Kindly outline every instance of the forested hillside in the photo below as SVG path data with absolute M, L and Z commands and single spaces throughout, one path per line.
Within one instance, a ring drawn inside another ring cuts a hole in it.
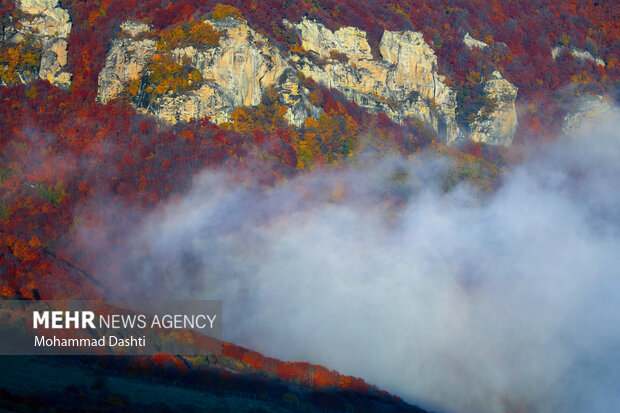
M 555 141 L 561 134 L 566 115 L 577 110 L 579 97 L 595 95 L 613 105 L 620 97 L 620 8 L 611 1 L 508 1 L 424 0 L 420 1 L 246 0 L 220 1 L 100 0 L 21 1 L 1 0 L 0 11 L 0 295 L 32 299 L 85 299 L 114 295 L 114 284 L 130 275 L 101 253 L 101 246 L 121 245 L 135 228 L 117 222 L 133 222 L 137 227 L 148 213 L 185 195 L 201 171 L 219 168 L 227 172 L 235 184 L 271 188 L 312 171 L 337 169 L 371 157 L 396 156 L 405 158 L 423 151 L 437 157 L 446 157 L 454 163 L 444 182 L 445 193 L 466 180 L 483 195 L 493 193 L 501 184 L 503 174 L 542 144 Z M 204 116 L 165 123 L 150 110 L 167 98 L 190 95 L 209 82 L 192 59 L 179 57 L 179 49 L 192 48 L 215 55 L 237 27 L 250 30 L 247 43 L 282 63 L 288 77 L 281 75 L 253 104 L 230 104 L 222 121 Z M 401 62 L 388 60 L 386 30 L 404 38 L 404 33 L 420 32 L 433 76 L 451 93 L 454 104 L 447 109 L 429 95 L 411 93 L 434 123 L 403 113 L 403 103 L 379 94 L 366 93 L 380 109 L 371 112 L 346 94 L 352 89 L 331 79 L 314 79 L 298 67 L 332 68 L 356 75 L 388 67 L 398 77 Z M 290 382 L 367 392 L 366 382 L 316 366 L 285 364 L 229 344 L 227 357 Z M 102 75 L 115 44 L 131 47 L 146 39 L 150 42 L 149 59 L 112 99 L 102 99 Z M 344 52 L 322 55 L 310 49 L 299 25 L 307 21 L 332 34 L 342 29 L 364 38 L 370 48 L 362 66 Z M 499 96 L 516 115 L 506 145 L 492 145 L 481 139 L 465 139 L 481 119 L 498 108 L 487 85 L 499 81 L 512 97 Z M 309 113 L 292 123 L 288 103 L 281 98 L 291 83 L 301 96 L 300 103 Z M 385 193 L 385 201 L 395 211 L 406 201 L 396 184 Z M 450 114 L 455 132 L 450 143 L 440 132 L 452 127 L 437 117 Z M 149 28 L 131 35 L 121 28 L 125 21 Z M 96 270 L 107 265 L 114 279 L 102 279 Z M 338 187 L 325 190 L 338 199 Z M 85 243 L 82 234 L 98 234 Z M 56 17 L 46 21 L 51 9 Z

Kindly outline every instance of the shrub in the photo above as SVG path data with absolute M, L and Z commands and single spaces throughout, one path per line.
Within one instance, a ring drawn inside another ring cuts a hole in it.
M 164 29 L 159 32 L 157 47 L 160 52 L 166 52 L 176 48 L 189 46 L 209 48 L 219 46 L 219 39 L 224 35 L 216 30 L 207 22 L 194 18 L 182 24 L 173 25 Z
M 242 13 L 239 10 L 232 6 L 227 5 L 217 4 L 213 10 L 212 15 L 213 19 L 217 20 L 224 19 L 228 17 L 231 17 L 238 20 L 244 20 Z

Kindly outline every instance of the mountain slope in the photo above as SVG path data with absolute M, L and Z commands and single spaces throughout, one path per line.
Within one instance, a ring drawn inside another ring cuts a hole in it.
M 206 169 L 225 171 L 235 184 L 271 188 L 306 172 L 340 167 L 384 155 L 406 157 L 421 151 L 453 161 L 442 187 L 448 193 L 465 180 L 484 195 L 501 186 L 501 173 L 521 160 L 529 144 L 553 140 L 593 112 L 606 111 L 618 97 L 618 9 L 606 2 L 430 1 L 341 1 L 320 0 L 258 1 L 52 0 L 2 0 L 1 5 L 0 74 L 0 294 L 28 298 L 92 298 L 117 294 L 113 288 L 131 275 L 105 255 L 124 243 L 149 215 L 186 194 L 196 176 Z M 242 361 L 242 375 L 246 367 L 312 388 L 315 375 L 335 387 L 367 385 L 320 367 L 279 362 L 231 345 L 228 359 Z M 395 214 L 406 201 L 397 174 L 380 200 Z M 321 196 L 338 201 L 344 190 L 327 186 Z M 201 275 L 188 259 L 188 278 Z M 109 267 L 110 278 L 101 277 L 101 267 Z

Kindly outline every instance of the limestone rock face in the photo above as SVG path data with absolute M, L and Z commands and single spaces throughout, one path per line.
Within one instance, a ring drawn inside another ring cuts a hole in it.
M 457 103 L 455 91 L 448 86 L 444 76 L 439 73 L 436 55 L 420 33 L 411 31 L 397 32 L 385 31 L 379 46 L 380 59 L 373 57 L 365 32 L 356 28 L 344 27 L 332 32 L 320 23 L 306 19 L 296 24 L 284 23 L 298 31 L 305 52 L 292 54 L 287 58 L 262 35 L 251 29 L 245 21 L 227 18 L 207 22 L 223 35 L 215 47 L 193 45 L 174 49 L 168 52 L 159 51 L 153 35 L 149 36 L 150 27 L 143 23 L 126 22 L 121 25 L 121 37 L 113 41 L 99 80 L 98 99 L 104 103 L 119 96 L 131 82 L 139 80 L 142 88 L 155 53 L 165 53 L 180 65 L 195 68 L 202 75 L 202 83 L 189 92 L 162 95 L 149 99 L 135 98 L 134 104 L 167 123 L 174 123 L 208 116 L 215 122 L 229 122 L 231 113 L 238 107 L 258 105 L 269 87 L 276 91 L 279 103 L 288 109 L 284 116 L 291 125 L 302 126 L 307 117 L 319 117 L 322 109 L 311 105 L 308 90 L 302 86 L 299 73 L 327 87 L 336 89 L 363 108 L 373 113 L 383 112 L 396 122 L 412 119 L 435 131 L 444 142 L 450 143 L 464 134 L 456 119 Z M 470 130 L 473 139 L 498 144 L 511 143 L 517 122 L 514 102 L 518 89 L 496 73 L 484 84 L 489 104 L 481 110 L 473 125 L 461 125 Z
M 307 101 L 307 93 L 300 90 L 300 83 L 295 71 L 295 76 L 282 76 L 291 67 L 279 50 L 268 43 L 268 39 L 252 30 L 245 22 L 231 18 L 206 22 L 224 34 L 217 47 L 207 48 L 186 47 L 174 49 L 170 53 L 177 63 L 188 62 L 201 73 L 205 83 L 199 89 L 180 95 L 170 95 L 159 97 L 145 110 L 169 124 L 208 116 L 216 123 L 230 121 L 230 115 L 237 107 L 258 105 L 267 88 L 274 87 L 281 90 L 281 102 L 289 108 L 286 117 L 294 125 L 301 126 L 307 117 L 318 111 Z M 98 99 L 104 103 L 119 96 L 131 81 L 142 78 L 148 65 L 156 52 L 156 42 L 150 38 L 141 40 L 125 38 L 114 40 L 99 79 Z M 142 34 L 149 29 L 134 22 L 124 22 L 121 27 L 128 36 Z
M 308 101 L 299 94 L 299 80 L 297 76 L 282 76 L 291 67 L 279 50 L 270 44 L 267 38 L 251 29 L 245 22 L 231 18 L 208 21 L 214 28 L 224 34 L 217 48 L 198 50 L 193 47 L 189 47 L 172 51 L 176 60 L 190 59 L 194 67 L 198 69 L 208 85 L 202 87 L 200 91 L 191 93 L 192 98 L 181 97 L 177 100 L 166 99 L 169 106 L 181 105 L 186 118 L 200 118 L 208 115 L 216 123 L 228 121 L 233 110 L 241 106 L 257 106 L 267 88 L 274 87 L 282 91 L 280 100 L 289 108 L 285 116 L 293 124 L 301 127 L 306 117 L 317 111 Z M 208 96 L 213 105 L 188 103 L 195 102 L 198 96 Z M 168 116 L 168 112 L 156 111 L 157 116 L 168 122 L 175 123 L 176 119 Z
M 236 108 L 232 99 L 224 90 L 215 83 L 207 83 L 197 90 L 184 95 L 174 96 L 164 96 L 158 99 L 148 108 L 148 112 L 165 121 L 172 124 L 180 122 L 185 122 L 206 116 L 210 116 L 212 121 L 216 123 L 228 121 L 230 113 Z
M 156 49 L 156 42 L 151 39 L 136 40 L 129 38 L 115 39 L 112 43 L 106 59 L 105 65 L 99 75 L 98 82 L 98 91 L 97 100 L 104 103 L 119 96 L 125 88 L 129 82 L 141 78 L 143 72 L 155 53 Z
M 98 91 L 97 100 L 104 103 L 119 96 L 130 81 L 140 79 L 144 70 L 154 55 L 156 50 L 156 42 L 151 39 L 147 39 L 137 40 L 132 38 L 142 34 L 147 33 L 151 30 L 150 26 L 143 23 L 131 21 L 127 21 L 120 25 L 123 38 L 113 40 L 108 53 L 104 67 L 99 75 L 98 82 Z
M 58 86 L 66 87 L 70 85 L 71 74 L 63 70 L 67 63 L 67 41 L 72 25 L 68 11 L 59 6 L 58 0 L 17 0 L 17 8 L 28 16 L 19 21 L 20 27 L 10 40 L 15 43 L 23 42 L 27 36 L 32 36 L 41 48 L 41 60 L 38 74 L 40 78 Z
M 470 138 L 475 141 L 498 145 L 508 145 L 512 143 L 512 140 L 518 124 L 515 102 L 517 96 L 518 88 L 502 77 L 498 71 L 494 71 L 490 78 L 485 81 L 484 88 L 485 95 L 490 99 L 491 103 L 490 107 L 483 107 L 478 113 L 475 120 L 470 126 Z
M 209 79 L 221 85 L 233 99 L 235 106 L 251 106 L 259 104 L 263 93 L 267 87 L 274 85 L 282 74 L 289 66 L 284 58 L 275 47 L 271 46 L 265 37 L 255 32 L 244 22 L 230 18 L 222 20 L 208 21 L 214 28 L 225 33 L 225 37 L 220 40 L 220 46 L 206 53 L 198 53 L 195 57 L 194 63 L 205 79 Z
M 349 59 L 355 61 L 365 59 L 372 59 L 371 49 L 367 41 L 365 32 L 359 29 L 352 27 L 344 27 L 333 32 L 321 25 L 305 19 L 294 26 L 300 31 L 303 49 L 314 51 L 322 58 L 329 58 L 333 52 L 345 54 Z
M 131 37 L 136 37 L 142 34 L 149 32 L 152 28 L 151 26 L 145 23 L 134 21 L 125 21 L 120 25 L 121 31 Z
M 278 83 L 278 91 L 280 102 L 289 108 L 284 116 L 289 123 L 299 127 L 303 125 L 307 117 L 318 118 L 322 112 L 322 109 L 316 107 L 308 100 L 309 91 L 301 86 L 296 70 L 288 67 L 281 76 Z
M 560 46 L 556 46 L 552 48 L 552 56 L 554 60 L 558 57 L 561 53 L 566 52 L 570 53 L 575 59 L 582 61 L 591 61 L 601 66 L 605 66 L 604 61 L 599 57 L 595 57 L 588 51 L 572 47 Z
M 299 32 L 304 48 L 322 58 L 324 63 L 318 64 L 308 57 L 296 56 L 297 66 L 305 75 L 326 86 L 340 90 L 345 96 L 371 112 L 385 112 L 393 121 L 402 122 L 407 116 L 420 119 L 433 129 L 447 142 L 453 141 L 460 133 L 455 119 L 456 103 L 456 94 L 444 82 L 445 78 L 437 73 L 437 59 L 433 51 L 424 41 L 420 33 L 408 31 L 402 32 L 385 31 L 380 44 L 380 50 L 383 60 L 374 60 L 366 39 L 366 33 L 358 29 L 350 28 L 341 28 L 333 33 L 319 23 L 305 19 L 295 25 Z M 347 56 L 348 61 L 331 57 L 334 50 Z
M 58 6 L 58 1 L 52 0 L 18 0 L 18 7 L 24 12 L 28 14 L 35 15 L 41 15 Z
M 416 92 L 432 106 L 437 107 L 436 111 L 442 116 L 445 130 L 435 129 L 448 143 L 457 138 L 460 132 L 456 122 L 456 93 L 444 83 L 445 77 L 438 74 L 437 59 L 432 49 L 425 42 L 421 33 L 408 31 L 401 33 L 385 31 L 380 44 L 380 51 L 385 60 L 396 65 L 396 70 L 391 72 L 388 78 L 388 84 L 392 89 L 408 91 L 412 90 Z M 426 118 L 423 113 L 421 118 Z
M 481 49 L 486 48 L 490 47 L 489 46 L 488 44 L 482 41 L 478 40 L 474 38 L 468 33 L 466 33 L 463 39 L 463 41 L 468 48 L 471 48 L 476 47 Z
M 613 112 L 613 105 L 601 96 L 587 95 L 579 97 L 576 109 L 570 112 L 565 116 L 562 127 L 564 133 L 577 133 L 582 132 L 592 123 L 610 116 Z
M 33 34 L 37 34 L 42 37 L 52 37 L 67 38 L 71 29 L 71 25 L 68 11 L 59 7 L 58 0 L 19 0 L 17 3 L 18 8 L 23 12 L 32 16 L 31 20 L 25 19 L 21 21 L 25 31 Z

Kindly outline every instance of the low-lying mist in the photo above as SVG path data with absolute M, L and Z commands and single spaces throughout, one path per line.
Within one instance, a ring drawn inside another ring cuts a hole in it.
M 617 116 L 576 136 L 564 138 L 544 148 L 504 176 L 502 184 L 492 195 L 482 196 L 465 182 L 446 194 L 442 190 L 442 179 L 451 162 L 425 153 L 409 159 L 368 160 L 343 169 L 312 172 L 269 189 L 232 179 L 227 171 L 209 171 L 196 178 L 192 191 L 182 198 L 168 203 L 149 217 L 122 246 L 109 253 L 126 278 L 117 282 L 117 293 L 125 296 L 223 299 L 225 339 L 282 360 L 307 361 L 360 377 L 413 403 L 449 412 L 611 412 L 620 405 L 620 164 L 620 136 Z M 113 277 L 105 267 L 97 271 L 98 278 Z

